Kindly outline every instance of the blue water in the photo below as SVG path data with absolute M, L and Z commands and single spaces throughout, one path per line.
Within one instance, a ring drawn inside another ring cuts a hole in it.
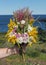
M 8 28 L 7 24 L 9 23 L 11 17 L 12 18 L 14 17 L 11 15 L 0 15 L 0 32 L 5 32 L 9 29 Z M 36 22 L 35 21 L 34 26 L 38 26 L 45 30 L 46 30 L 46 22 L 42 21 L 44 22 L 40 21 L 42 22 Z M 39 16 L 39 19 L 46 19 L 46 15 L 33 15 L 33 16 L 36 20 Z

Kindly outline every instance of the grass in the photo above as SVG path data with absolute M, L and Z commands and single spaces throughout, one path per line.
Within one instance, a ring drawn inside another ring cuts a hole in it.
M 42 61 L 46 61 L 46 54 L 45 53 L 41 53 L 39 59 L 44 60 Z
M 23 58 L 22 60 L 21 56 L 17 55 L 12 55 L 8 57 L 0 60 L 0 65 L 24 65 Z M 39 65 L 37 64 L 41 65 L 46 65 L 46 60 L 45 56 L 46 56 L 45 54 L 41 54 L 40 56 L 36 57 L 35 58 L 27 55 L 25 55 L 25 58 L 26 62 L 25 60 L 26 65 L 36 65 L 34 64 Z M 43 64 L 43 63 L 44 63 L 45 64 Z
M 46 43 L 41 43 L 43 44 L 34 44 L 30 47 L 27 47 L 25 57 L 25 61 L 26 59 L 25 64 L 28 65 L 46 65 L 46 53 L 41 52 L 42 48 L 44 50 L 46 50 Z M 22 59 L 20 55 L 11 55 L 11 56 L 1 59 L 0 60 L 0 65 L 24 65 L 23 59 Z M 6 33 L 2 34 L 4 33 L 0 33 L 0 48 L 5 47 L 12 47 L 13 45 L 12 44 L 7 42 L 5 36 Z

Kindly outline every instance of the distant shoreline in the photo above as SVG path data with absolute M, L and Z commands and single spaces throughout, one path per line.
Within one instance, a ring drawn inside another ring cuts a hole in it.
M 12 19 L 13 17 L 13 15 L 0 15 L 0 32 L 7 32 L 8 28 L 7 24 L 9 23 L 11 17 Z M 37 26 L 41 27 L 41 28 L 46 30 L 46 15 L 40 15 L 42 14 L 38 15 L 33 15 L 34 19 L 37 19 L 38 17 L 38 19 L 35 24 L 35 26 Z M 38 21 L 38 22 L 37 23 L 37 21 Z
M 46 14 L 35 14 L 31 15 L 34 17 L 35 20 L 38 16 L 40 18 L 38 20 L 41 22 L 42 21 L 46 22 Z M 9 14 L 5 15 L 0 15 L 0 21 L 2 17 L 3 19 L 7 17 L 8 18 L 9 16 L 9 19 L 14 17 L 12 16 L 14 15 L 10 15 Z

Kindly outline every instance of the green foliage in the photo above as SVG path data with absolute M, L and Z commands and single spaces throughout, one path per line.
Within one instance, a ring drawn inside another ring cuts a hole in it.
M 40 28 L 38 28 L 38 31 L 39 43 L 46 42 L 46 30 L 44 30 Z
M 31 56 L 36 58 L 37 57 L 40 55 L 40 52 L 36 51 L 32 51 L 34 52 L 31 52 Z
M 38 28 L 38 36 L 39 40 L 38 43 L 41 44 L 46 43 L 46 30 L 44 30 L 40 28 Z
M 7 33 L 0 33 L 0 47 L 5 47 L 5 43 L 6 41 L 5 34 Z

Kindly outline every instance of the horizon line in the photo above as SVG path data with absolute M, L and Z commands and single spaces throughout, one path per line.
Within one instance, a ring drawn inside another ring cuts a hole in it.
M 34 15 L 46 15 L 46 14 L 31 14 Z M 14 15 L 12 14 L 0 14 L 1 15 Z

